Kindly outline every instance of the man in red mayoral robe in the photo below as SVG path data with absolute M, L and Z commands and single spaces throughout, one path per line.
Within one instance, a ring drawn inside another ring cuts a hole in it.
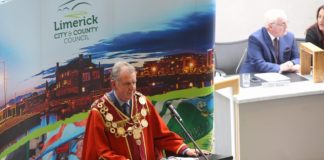
M 134 67 L 128 63 L 124 62 L 118 62 L 112 67 L 111 80 L 112 90 L 101 97 L 92 104 L 87 123 L 83 145 L 82 160 L 95 160 L 99 159 L 106 160 L 125 160 L 129 159 L 134 160 L 150 160 L 161 159 L 163 150 L 170 152 L 176 155 L 185 156 L 198 156 L 197 152 L 193 149 L 188 148 L 181 137 L 175 133 L 169 130 L 167 126 L 159 115 L 152 103 L 142 94 L 136 91 L 136 71 Z

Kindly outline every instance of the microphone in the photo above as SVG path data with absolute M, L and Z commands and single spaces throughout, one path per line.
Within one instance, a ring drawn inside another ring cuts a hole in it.
M 188 131 L 185 127 L 182 119 L 174 107 L 169 100 L 168 102 L 166 102 L 167 107 L 171 112 L 171 114 L 179 125 L 180 125 L 184 132 L 187 136 L 191 140 L 195 147 L 199 152 L 199 155 L 201 155 L 207 160 L 209 159 L 206 156 L 199 147 Z
M 166 104 L 168 109 L 170 110 L 171 114 L 175 116 L 175 118 L 176 118 L 181 122 L 183 122 L 182 118 L 180 116 L 174 107 L 171 103 L 172 102 L 167 102 Z

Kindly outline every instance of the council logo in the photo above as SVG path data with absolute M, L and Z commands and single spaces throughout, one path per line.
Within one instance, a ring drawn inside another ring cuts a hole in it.
M 88 14 L 87 10 L 86 12 L 87 7 L 91 6 L 92 5 L 88 2 L 79 0 L 68 0 L 62 4 L 58 6 L 58 11 L 64 13 L 64 17 L 69 18 L 79 18 L 84 16 Z

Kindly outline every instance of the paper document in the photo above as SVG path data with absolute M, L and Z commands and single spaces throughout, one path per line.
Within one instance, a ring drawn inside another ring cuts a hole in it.
M 269 82 L 272 81 L 281 81 L 290 80 L 290 78 L 279 73 L 261 73 L 253 75 L 255 76 Z

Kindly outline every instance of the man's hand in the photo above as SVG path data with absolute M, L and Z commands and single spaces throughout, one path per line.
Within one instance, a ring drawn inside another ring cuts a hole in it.
M 286 72 L 292 72 L 296 73 L 300 72 L 300 65 L 298 64 L 295 65 L 291 62 L 293 61 L 288 61 L 280 65 L 280 69 L 279 73 Z
M 193 157 L 197 157 L 198 155 L 195 149 L 192 149 L 190 147 L 186 153 L 185 152 L 186 156 Z
M 302 72 L 301 71 L 301 66 L 298 64 L 294 65 L 292 68 L 293 72 L 298 73 Z
M 199 150 L 195 149 L 189 149 L 186 153 L 187 156 L 191 157 L 195 157 L 199 156 Z M 205 150 L 202 150 L 202 153 L 206 155 L 210 154 L 211 153 Z
M 293 69 L 291 68 L 295 65 L 290 61 L 288 61 L 280 65 L 280 69 L 279 73 L 285 72 L 289 72 Z

